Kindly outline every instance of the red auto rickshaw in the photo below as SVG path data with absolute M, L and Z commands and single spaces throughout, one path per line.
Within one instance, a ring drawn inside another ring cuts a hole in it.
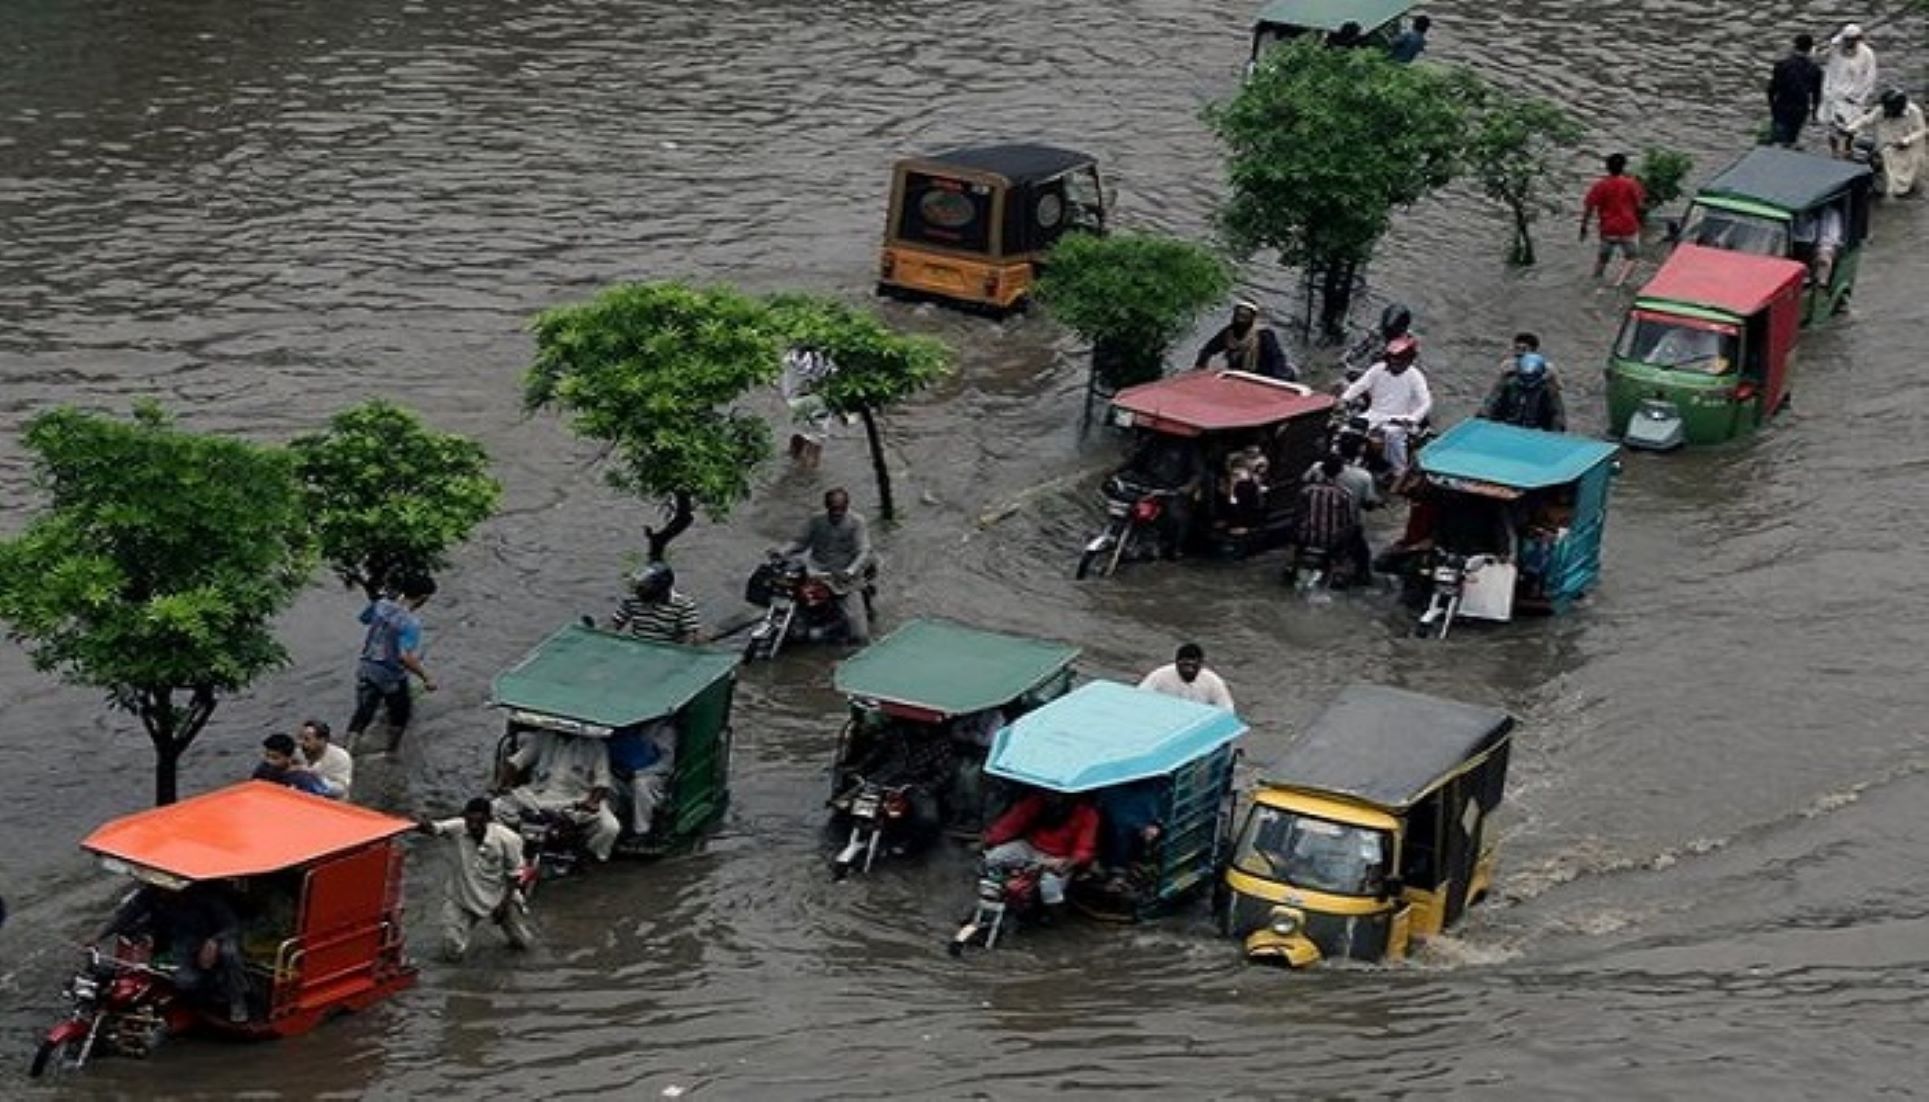
M 81 842 L 110 871 L 131 877 L 139 887 L 124 902 L 113 933 L 89 951 L 86 964 L 67 986 L 71 1012 L 39 1041 L 30 1074 L 77 1070 L 98 1053 L 144 1056 L 166 1037 L 202 1027 L 236 1036 L 266 1039 L 301 1034 L 337 1013 L 364 1008 L 412 984 L 417 974 L 403 944 L 401 890 L 403 851 L 396 838 L 414 826 L 407 820 L 260 781 L 250 781 L 108 822 Z M 201 944 L 169 944 L 184 924 L 167 920 L 169 909 L 189 907 L 222 916 L 221 954 Z M 187 986 L 181 976 L 209 974 L 216 965 L 196 955 L 206 952 L 227 964 L 237 961 L 245 981 L 235 1003 L 223 1003 Z M 121 915 L 137 915 L 128 928 L 120 928 Z

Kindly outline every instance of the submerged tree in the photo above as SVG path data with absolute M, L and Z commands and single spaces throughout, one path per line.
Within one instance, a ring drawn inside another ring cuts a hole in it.
M 773 323 L 788 346 L 817 353 L 833 365 L 830 373 L 816 383 L 813 392 L 831 414 L 858 417 L 864 426 L 879 494 L 879 515 L 882 520 L 894 520 L 895 512 L 890 476 L 878 422 L 881 412 L 939 380 L 949 372 L 953 359 L 950 348 L 934 338 L 898 333 L 872 314 L 836 300 L 816 296 L 788 295 L 771 299 Z
M 780 368 L 781 344 L 765 306 L 733 290 L 662 283 L 617 285 L 585 303 L 546 310 L 535 319 L 536 358 L 525 379 L 525 405 L 530 411 L 555 407 L 568 413 L 575 433 L 606 444 L 616 459 L 607 476 L 617 489 L 665 503 L 665 524 L 645 529 L 649 561 L 661 561 L 670 542 L 690 526 L 697 506 L 718 520 L 749 493 L 753 470 L 771 454 L 770 431 L 762 419 L 734 407 L 751 388 L 774 380 Z
M 327 432 L 300 437 L 291 443 L 321 554 L 344 584 L 361 587 L 373 601 L 393 578 L 434 573 L 445 565 L 446 554 L 492 514 L 500 497 L 500 484 L 490 475 L 488 457 L 481 445 L 464 437 L 431 431 L 413 411 L 379 399 L 336 413 Z
M 1510 264 L 1531 266 L 1537 261 L 1531 231 L 1540 213 L 1554 206 L 1542 189 L 1559 151 L 1572 146 L 1582 138 L 1582 128 L 1567 112 L 1552 102 L 1530 97 L 1522 97 L 1469 77 L 1465 82 L 1474 106 L 1465 149 L 1466 167 L 1487 196 L 1505 205 L 1513 220 L 1513 236 L 1508 255 Z
M 177 430 L 157 406 L 147 403 L 128 421 L 62 408 L 34 417 L 24 436 L 50 505 L 19 535 L 0 543 L 0 614 L 39 667 L 72 683 L 105 689 L 112 704 L 139 717 L 156 750 L 155 799 L 163 805 L 177 799 L 178 764 L 223 697 L 286 661 L 270 625 L 305 583 L 314 563 L 293 457 L 284 450 Z
M 1263 247 L 1275 250 L 1283 264 L 1302 268 L 1320 289 L 1320 329 L 1328 339 L 1342 338 L 1356 278 L 1390 224 L 1393 211 L 1412 204 L 1451 181 L 1457 172 L 1467 121 L 1458 77 L 1432 66 L 1396 64 L 1378 50 L 1328 49 L 1310 37 L 1271 50 L 1233 100 L 1207 108 L 1206 119 L 1228 147 L 1228 194 L 1220 213 L 1220 224 L 1234 247 L 1245 254 Z
M 1034 292 L 1047 312 L 1091 344 L 1093 373 L 1114 389 L 1160 378 L 1170 345 L 1184 334 L 1202 311 L 1225 298 L 1234 284 L 1231 268 L 1222 257 L 1197 244 L 1154 234 L 1118 233 L 1103 237 L 1085 234 L 1067 235 L 1055 248 Z
M 1648 147 L 1644 151 L 1635 174 L 1644 191 L 1643 211 L 1654 211 L 1682 196 L 1686 178 L 1692 169 L 1693 161 L 1688 155 L 1679 151 L 1660 147 Z

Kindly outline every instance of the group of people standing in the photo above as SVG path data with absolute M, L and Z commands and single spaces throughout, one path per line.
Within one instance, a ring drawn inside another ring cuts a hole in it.
M 1900 86 L 1879 90 L 1879 61 L 1860 24 L 1848 23 L 1828 42 L 1819 62 L 1815 57 L 1815 41 L 1809 33 L 1795 36 L 1790 53 L 1775 64 L 1765 88 L 1770 112 L 1770 141 L 1791 149 L 1798 145 L 1804 127 L 1812 121 L 1827 126 L 1829 149 L 1838 158 L 1853 155 L 1857 139 L 1866 139 L 1881 169 L 1882 192 L 1894 198 L 1914 191 L 1923 166 L 1929 130 L 1922 110 Z

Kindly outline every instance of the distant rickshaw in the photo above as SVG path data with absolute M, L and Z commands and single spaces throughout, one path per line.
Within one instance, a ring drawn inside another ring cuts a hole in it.
M 1302 385 L 1244 372 L 1195 370 L 1125 389 L 1112 398 L 1113 422 L 1131 431 L 1129 460 L 1100 488 L 1107 515 L 1106 528 L 1086 543 L 1076 569 L 1077 578 L 1111 575 L 1122 562 L 1185 551 L 1234 557 L 1285 544 L 1291 537 L 1303 475 L 1320 458 L 1335 399 Z
M 1499 834 L 1492 820 L 1503 799 L 1514 721 L 1506 712 L 1385 687 L 1349 687 L 1258 781 L 1243 819 L 1219 900 L 1221 928 L 1243 942 L 1247 960 L 1301 968 L 1323 959 L 1396 960 L 1406 957 L 1412 940 L 1438 934 L 1489 893 L 1494 882 Z
M 1686 244 L 1799 261 L 1810 275 L 1800 310 L 1801 325 L 1811 325 L 1841 310 L 1851 296 L 1869 226 L 1874 174 L 1868 165 L 1772 147 L 1757 147 L 1741 157 L 1697 192 L 1679 234 Z M 1832 252 L 1832 260 L 1817 253 Z
M 573 623 L 558 630 L 492 682 L 493 704 L 506 713 L 507 723 L 496 752 L 497 777 L 526 740 L 543 737 L 590 740 L 601 755 L 623 750 L 633 739 L 670 758 L 668 772 L 654 783 L 660 794 L 648 832 L 636 830 L 633 786 L 622 762 L 611 760 L 611 791 L 606 800 L 619 825 L 618 854 L 656 855 L 688 840 L 722 817 L 728 802 L 732 731 L 730 716 L 740 657 L 736 651 L 655 642 Z M 582 858 L 592 825 L 573 810 L 532 811 L 518 817 L 528 857 L 546 873 L 567 872 Z
M 1607 398 L 1610 430 L 1632 449 L 1667 450 L 1683 444 L 1718 444 L 1751 433 L 1787 403 L 1799 326 L 1805 268 L 1793 261 L 1683 244 L 1639 292 L 1617 338 L 1607 371 Z
M 1419 453 L 1415 468 L 1425 484 L 1413 508 L 1428 527 L 1425 549 L 1412 560 L 1428 596 L 1415 633 L 1444 639 L 1458 617 L 1507 622 L 1519 611 L 1562 612 L 1587 592 L 1598 578 L 1616 445 L 1571 434 L 1547 432 L 1474 418 L 1455 426 Z
M 1251 55 L 1247 71 L 1257 66 L 1266 51 L 1272 47 L 1310 33 L 1323 37 L 1338 31 L 1348 23 L 1356 24 L 1361 33 L 1360 46 L 1384 49 L 1391 45 L 1400 28 L 1400 20 L 1418 0 L 1273 0 L 1260 10 L 1253 22 Z
M 1024 715 L 998 732 L 985 770 L 1015 787 L 1001 822 L 1041 802 L 1082 807 L 1096 813 L 1097 841 L 1092 864 L 1075 860 L 1063 871 L 1070 905 L 1091 916 L 1110 921 L 1133 921 L 1165 912 L 1213 882 L 1229 841 L 1234 743 L 1248 726 L 1229 711 L 1113 682 L 1095 680 Z M 996 862 L 999 847 L 991 847 L 980 877 L 977 906 L 950 943 L 954 955 L 973 943 L 994 946 L 1012 919 L 1030 913 L 1043 899 L 1051 871 L 1036 861 Z
M 71 1013 L 42 1037 L 29 1070 L 34 1076 L 78 1070 L 95 1055 L 145 1056 L 170 1036 L 196 1029 L 254 1038 L 286 1037 L 306 1032 L 333 1015 L 365 1008 L 413 984 L 417 973 L 404 948 L 402 913 L 403 852 L 396 840 L 413 822 L 265 782 L 249 781 L 105 823 L 82 842 L 107 871 L 129 877 L 137 886 L 109 926 L 108 942 L 90 949 L 85 967 L 68 984 Z
M 880 852 L 908 851 L 932 840 L 940 829 L 975 833 L 983 827 L 981 771 L 996 730 L 1070 689 L 1078 647 L 980 629 L 944 620 L 922 619 L 910 622 L 838 666 L 834 686 L 850 700 L 850 718 L 841 730 L 833 763 L 830 802 L 837 824 L 848 826 L 848 836 L 832 861 L 833 874 L 840 878 L 853 870 L 868 871 Z
M 1001 313 L 1025 306 L 1041 260 L 1063 234 L 1074 231 L 1103 233 L 1107 226 L 1109 200 L 1094 157 L 1074 150 L 1034 144 L 1015 144 L 958 149 L 895 164 L 887 225 L 879 263 L 879 294 L 934 297 Z

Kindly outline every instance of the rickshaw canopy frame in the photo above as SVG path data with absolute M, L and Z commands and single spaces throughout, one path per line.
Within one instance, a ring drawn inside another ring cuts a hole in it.
M 251 780 L 109 821 L 82 840 L 82 847 L 98 855 L 193 882 L 255 876 L 295 868 L 399 835 L 413 828 L 412 822 L 356 805 L 308 794 L 270 782 Z

